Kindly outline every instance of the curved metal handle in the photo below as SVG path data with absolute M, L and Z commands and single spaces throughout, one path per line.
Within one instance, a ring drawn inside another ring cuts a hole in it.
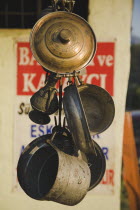
M 66 117 L 69 129 L 72 135 L 74 141 L 78 149 L 79 149 L 86 154 L 93 153 L 91 154 L 96 154 L 94 146 L 94 143 L 93 143 L 91 138 L 87 121 L 84 110 L 83 108 L 81 99 L 76 86 L 77 85 L 73 84 L 65 88 L 65 93 L 63 99 L 64 110 Z

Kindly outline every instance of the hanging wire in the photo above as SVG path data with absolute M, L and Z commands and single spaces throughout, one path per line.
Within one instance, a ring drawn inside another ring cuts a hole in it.
M 58 125 L 57 125 L 57 121 L 56 116 L 54 118 L 55 122 L 55 126 L 57 126 L 60 128 L 59 129 L 61 128 L 61 124 L 62 110 L 62 85 L 63 87 L 62 82 L 62 78 L 60 78 L 59 83 L 59 106 L 58 121 Z M 58 130 L 56 129 L 51 138 L 49 142 L 53 142 L 54 139 L 59 130 Z
M 57 120 L 56 116 L 54 116 L 55 126 L 57 126 Z
M 48 80 L 48 78 L 49 72 L 46 73 L 45 82 L 44 83 L 46 84 Z
M 59 127 L 61 127 L 61 119 L 62 115 L 61 117 L 62 113 L 62 77 L 59 81 Z

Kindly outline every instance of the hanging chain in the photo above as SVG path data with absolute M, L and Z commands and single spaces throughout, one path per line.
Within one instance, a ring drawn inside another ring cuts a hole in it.
M 56 10 L 60 11 L 63 11 L 72 12 L 75 4 L 75 0 L 51 0 L 51 3 L 54 11 L 58 11 Z
M 49 142 L 53 142 L 54 139 L 57 133 L 59 133 L 62 127 L 62 89 L 63 91 L 62 86 L 63 88 L 62 78 L 60 78 L 59 83 L 59 103 L 58 118 L 58 124 L 57 121 L 56 115 L 54 118 L 55 122 L 55 127 L 57 128 L 54 132 L 50 140 L 49 141 Z M 63 122 L 63 126 L 65 126 L 65 121 L 64 123 L 65 119 Z

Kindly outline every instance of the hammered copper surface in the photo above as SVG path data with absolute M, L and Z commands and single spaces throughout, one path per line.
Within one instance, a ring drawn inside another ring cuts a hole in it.
M 93 57 L 95 53 L 96 47 L 96 40 L 95 35 L 92 29 L 89 25 L 84 19 L 79 16 L 75 14 L 62 11 L 58 12 L 53 12 L 44 16 L 40 19 L 38 21 L 33 28 L 31 33 L 30 40 L 30 44 L 33 55 L 40 65 L 49 70 L 56 73 L 62 73 L 60 74 L 69 73 L 79 70 L 86 66 L 90 62 Z

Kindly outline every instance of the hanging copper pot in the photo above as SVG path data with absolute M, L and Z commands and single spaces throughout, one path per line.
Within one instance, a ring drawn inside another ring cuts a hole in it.
M 37 21 L 32 30 L 30 38 L 30 45 L 33 55 L 40 65 L 49 70 L 53 72 L 62 74 L 71 73 L 75 70 L 76 71 L 81 69 L 85 67 L 90 62 L 93 57 L 95 53 L 96 47 L 96 40 L 95 35 L 92 29 L 88 23 L 84 19 L 77 15 L 72 13 L 62 11 L 58 11 L 46 15 Z
M 98 86 L 90 84 L 85 84 L 77 87 L 80 95 L 83 106 L 87 120 L 90 131 L 90 133 L 94 135 L 98 133 L 100 133 L 106 130 L 111 124 L 114 118 L 115 113 L 115 109 L 114 102 L 112 98 L 108 92 L 102 88 Z

